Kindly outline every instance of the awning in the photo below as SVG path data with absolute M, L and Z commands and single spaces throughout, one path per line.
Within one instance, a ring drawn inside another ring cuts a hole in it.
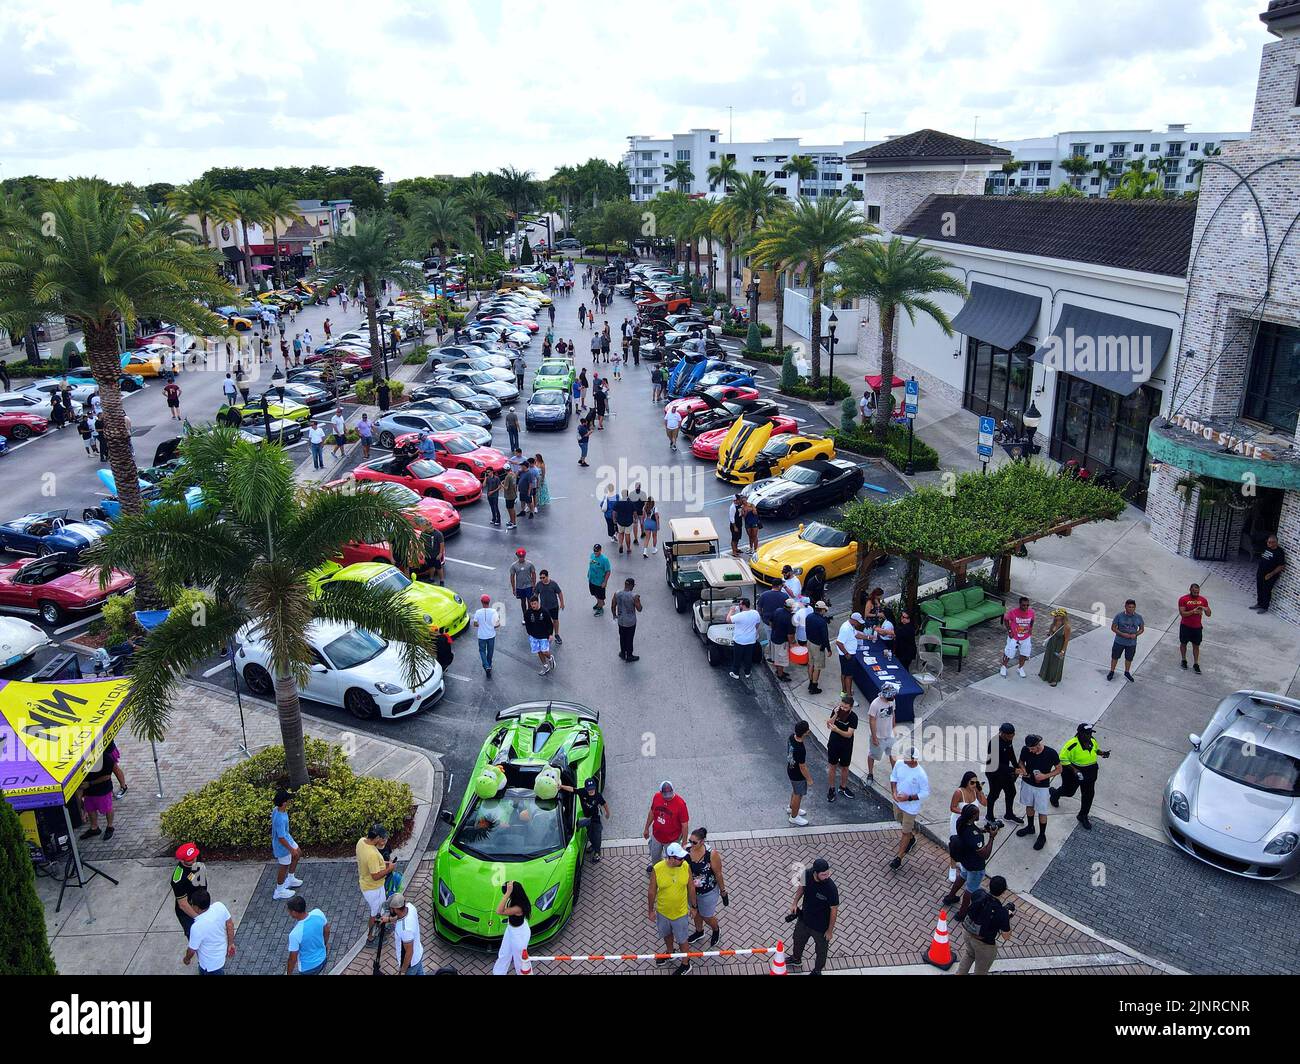
M 1083 379 L 1122 396 L 1128 396 L 1149 381 L 1168 349 L 1172 336 L 1171 329 L 1119 316 L 1067 304 L 1063 305 L 1059 319 L 1048 339 L 1033 355 L 1033 360 L 1053 369 Z
M 971 285 L 971 296 L 951 323 L 956 332 L 984 341 L 1001 350 L 1010 350 L 1023 341 L 1036 324 L 1041 310 L 1041 297 L 982 283 L 976 282 Z
M 273 256 L 275 253 L 275 245 L 271 243 L 252 243 L 249 247 L 250 254 L 261 257 L 264 256 Z M 289 244 L 280 244 L 280 254 L 285 255 L 290 254 Z
M 227 245 L 221 249 L 224 256 L 228 261 L 235 262 L 241 262 L 244 258 L 244 253 L 242 247 L 235 245 Z
M 872 391 L 879 391 L 883 382 L 883 376 L 879 374 L 868 374 L 863 377 Z M 895 374 L 892 379 L 891 389 L 896 388 L 905 387 L 906 381 Z

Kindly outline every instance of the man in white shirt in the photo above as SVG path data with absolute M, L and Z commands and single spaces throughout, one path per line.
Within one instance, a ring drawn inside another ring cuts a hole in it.
M 472 620 L 477 638 L 481 663 L 487 679 L 491 680 L 496 634 L 496 630 L 502 625 L 499 613 L 490 606 L 490 595 L 482 594 L 480 601 L 480 608 L 473 613 Z
M 399 892 L 389 897 L 388 904 L 390 915 L 383 920 L 392 926 L 394 947 L 399 975 L 424 975 L 422 960 L 423 953 L 418 914 L 413 906 L 408 905 L 403 894 Z
M 865 390 L 858 404 L 863 428 L 869 428 L 876 411 L 876 405 L 874 395 L 870 390 Z
M 851 696 L 853 679 L 847 659 L 856 655 L 864 625 L 864 619 L 860 613 L 853 613 L 850 618 L 841 625 L 835 640 L 835 648 L 839 657 L 842 694 Z
M 234 404 L 237 388 L 235 382 L 230 373 L 227 373 L 222 385 L 223 393 L 228 404 Z
M 324 469 L 323 452 L 323 446 L 326 436 L 324 431 L 316 420 L 312 420 L 308 433 L 308 440 L 312 456 L 313 468 L 318 469 Z
M 801 596 L 802 587 L 800 579 L 791 566 L 786 565 L 782 567 L 782 587 L 786 590 L 788 597 L 798 600 Z
M 728 612 L 725 620 L 733 625 L 732 668 L 729 674 L 732 679 L 740 680 L 742 667 L 744 676 L 749 677 L 751 673 L 757 640 L 758 626 L 761 622 L 761 616 L 758 611 L 752 608 L 749 598 L 741 598 Z
M 807 641 L 806 628 L 806 618 L 814 611 L 807 597 L 796 597 L 797 607 L 794 612 L 793 617 L 796 641 L 801 645 L 806 645 Z
M 891 870 L 898 870 L 901 866 L 903 858 L 915 845 L 916 819 L 921 811 L 923 801 L 930 793 L 927 774 L 919 765 L 917 750 L 913 747 L 906 751 L 903 761 L 895 765 L 890 776 L 892 794 L 895 804 L 895 818 L 900 825 L 901 831 L 898 853 L 890 863 Z
M 235 930 L 232 917 L 227 908 L 220 902 L 213 902 L 207 889 L 200 888 L 190 895 L 189 904 L 197 914 L 190 929 L 187 948 L 183 957 L 183 964 L 188 965 L 197 955 L 200 975 L 224 975 L 224 965 L 227 959 L 235 955 Z
M 333 439 L 332 457 L 341 457 L 344 452 L 344 444 L 346 440 L 346 418 L 341 409 L 337 408 L 330 422 Z
M 681 416 L 676 409 L 670 406 L 666 412 L 664 418 L 665 427 L 671 450 L 677 451 L 677 440 L 682 420 Z
M 880 694 L 869 704 L 868 715 L 870 742 L 868 756 L 868 775 L 874 779 L 874 765 L 876 761 L 887 756 L 890 762 L 891 773 L 896 764 L 894 753 L 894 743 L 895 705 L 898 692 L 897 684 L 886 683 L 881 686 Z

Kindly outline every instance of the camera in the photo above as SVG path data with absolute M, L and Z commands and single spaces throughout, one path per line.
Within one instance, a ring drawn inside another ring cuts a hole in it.
M 1016 910 L 1016 905 L 1012 902 L 1004 904 L 1005 911 L 1009 914 L 1014 914 Z

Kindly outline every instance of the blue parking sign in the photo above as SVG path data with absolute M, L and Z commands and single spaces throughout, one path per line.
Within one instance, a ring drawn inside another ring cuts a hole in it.
M 905 389 L 905 401 L 904 410 L 906 417 L 913 418 L 917 417 L 919 398 L 919 382 L 913 377 L 906 382 Z
M 995 418 L 989 416 L 981 416 L 979 420 L 978 453 L 980 457 L 986 459 L 991 457 L 993 452 L 993 439 L 996 426 Z

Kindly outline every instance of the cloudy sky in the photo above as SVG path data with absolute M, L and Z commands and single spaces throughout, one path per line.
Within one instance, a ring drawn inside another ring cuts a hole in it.
M 1073 129 L 1153 128 L 1180 121 L 1205 131 L 1247 130 L 1260 49 L 1269 38 L 1257 18 L 1266 0 L 1067 0 L 1011 5 L 972 4 L 967 0 L 751 0 L 692 5 L 497 0 L 274 3 L 231 0 L 213 6 L 173 0 L 5 0 L 0 18 L 0 176 L 96 174 L 115 180 L 183 182 L 213 165 L 373 165 L 390 179 L 517 166 L 547 177 L 555 166 L 597 156 L 617 161 L 630 133 L 662 135 L 695 127 L 728 128 L 728 106 L 733 107 L 735 140 L 798 135 L 811 144 L 861 138 L 864 112 L 872 139 L 928 126 L 970 136 L 977 115 L 981 137 L 1017 138 Z

